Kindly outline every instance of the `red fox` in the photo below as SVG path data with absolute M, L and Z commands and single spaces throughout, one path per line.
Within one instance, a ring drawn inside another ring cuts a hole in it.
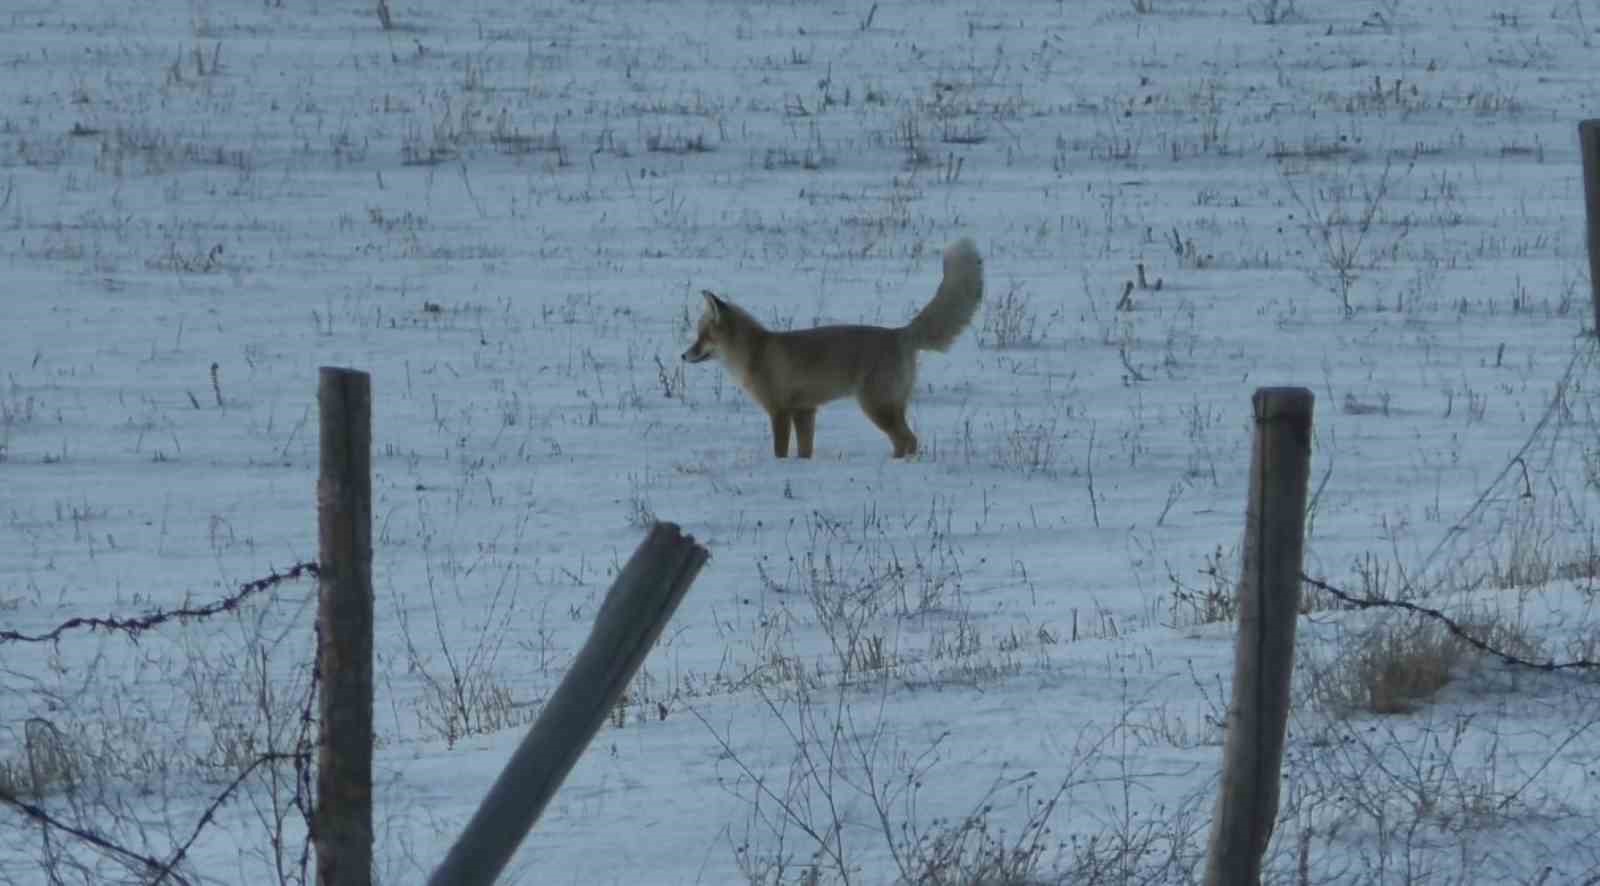
M 854 394 L 867 417 L 890 438 L 896 459 L 916 453 L 919 444 L 905 417 L 914 388 L 918 350 L 945 351 L 970 323 L 983 297 L 983 261 L 972 239 L 964 238 L 948 246 L 943 253 L 943 279 L 933 298 L 906 326 L 895 328 L 860 325 L 834 325 L 794 331 L 770 331 L 746 311 L 708 291 L 703 291 L 705 307 L 693 345 L 681 357 L 694 364 L 716 357 L 770 416 L 775 457 L 787 458 L 791 429 L 797 438 L 799 458 L 812 458 L 816 410 L 822 404 Z

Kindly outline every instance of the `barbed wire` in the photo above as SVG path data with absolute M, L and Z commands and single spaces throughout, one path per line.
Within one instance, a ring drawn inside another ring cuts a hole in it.
M 169 878 L 183 883 L 183 879 L 176 870 L 206 827 L 212 823 L 217 812 L 258 768 L 273 763 L 294 761 L 298 769 L 303 762 L 301 752 L 270 752 L 259 755 L 246 766 L 208 805 L 196 823 L 189 837 L 174 853 L 170 860 L 161 864 L 149 886 L 159 886 Z
M 311 683 L 301 710 L 300 733 L 295 744 L 295 760 L 296 788 L 291 802 L 302 817 L 306 832 L 298 862 L 301 884 L 309 883 L 308 874 L 311 850 L 316 838 L 315 805 L 316 795 L 313 781 L 312 756 L 319 740 L 318 717 L 319 694 L 323 675 L 321 671 L 323 640 L 323 628 L 320 618 L 313 623 L 314 640 Z
M 194 619 L 200 619 L 237 609 L 247 599 L 285 582 L 305 576 L 320 577 L 320 568 L 316 562 L 299 562 L 282 573 L 274 571 L 267 576 L 241 584 L 234 594 L 198 607 L 182 607 L 170 610 L 158 610 L 136 617 L 75 617 L 42 634 L 31 635 L 9 630 L 0 630 L 0 642 L 16 642 L 39 643 L 58 641 L 66 632 L 78 629 L 120 631 L 136 641 L 141 633 L 171 621 L 185 622 Z
M 148 872 L 161 873 L 166 865 L 159 859 L 130 850 L 117 844 L 89 829 L 78 827 L 55 817 L 41 807 L 17 798 L 4 788 L 0 788 L 0 802 L 13 807 L 42 825 L 60 830 L 125 862 L 144 869 Z M 191 882 L 175 873 L 169 873 L 178 883 L 187 884 Z
M 152 876 L 149 886 L 170 882 L 185 886 L 192 882 L 177 871 L 205 829 L 214 822 L 216 814 L 260 767 L 292 761 L 295 771 L 295 790 L 288 803 L 300 813 L 307 835 L 298 860 L 299 882 L 306 883 L 314 831 L 315 804 L 311 773 L 318 721 L 317 708 L 321 682 L 320 657 L 322 632 L 320 620 L 314 624 L 315 642 L 310 682 L 299 710 L 299 731 L 292 751 L 270 751 L 257 755 L 205 808 L 187 839 L 165 861 L 120 845 L 89 828 L 77 826 L 55 817 L 41 806 L 25 801 L 0 786 L 0 804 L 9 805 L 45 828 L 55 828 Z M 140 633 L 172 621 L 185 622 L 236 610 L 245 600 L 282 583 L 305 576 L 319 577 L 321 570 L 316 562 L 300 562 L 282 572 L 272 571 L 269 575 L 241 584 L 235 594 L 201 606 L 158 611 L 135 617 L 81 617 L 70 619 L 45 634 L 27 635 L 12 631 L 0 631 L 0 642 L 55 642 L 66 632 L 78 629 L 123 631 L 136 641 Z
M 295 790 L 288 803 L 300 814 L 307 833 L 298 859 L 299 883 L 310 883 L 307 874 L 314 837 L 314 793 L 311 777 L 313 755 L 315 751 L 316 711 L 321 680 L 320 661 L 322 626 L 318 620 L 314 625 L 316 640 L 310 683 L 299 711 L 299 731 L 292 752 L 265 752 L 250 762 L 207 806 L 186 842 L 180 846 L 148 886 L 160 886 L 169 876 L 182 880 L 175 871 L 217 812 L 260 766 L 283 762 L 292 762 L 295 770 Z
M 1561 662 L 1552 661 L 1536 662 L 1495 647 L 1470 632 L 1459 623 L 1440 610 L 1402 600 L 1374 597 L 1358 597 L 1321 580 L 1313 578 L 1302 572 L 1300 578 L 1305 584 L 1329 594 L 1341 601 L 1359 609 L 1397 609 L 1424 616 L 1439 622 L 1452 634 L 1470 646 L 1507 664 L 1547 672 L 1566 670 L 1583 670 L 1600 669 L 1600 662 L 1584 659 Z
M 1452 523 L 1423 560 L 1420 567 L 1414 574 L 1420 576 L 1427 574 L 1442 554 L 1457 538 L 1466 533 L 1468 525 L 1489 505 L 1495 491 L 1517 466 L 1522 467 L 1525 485 L 1528 469 L 1525 457 L 1542 437 L 1565 403 L 1573 381 L 1581 372 L 1585 372 L 1600 352 L 1600 340 L 1592 336 L 1585 336 L 1579 339 L 1572 355 L 1556 385 L 1553 394 L 1521 445 L 1496 475 L 1483 489 L 1467 510 Z

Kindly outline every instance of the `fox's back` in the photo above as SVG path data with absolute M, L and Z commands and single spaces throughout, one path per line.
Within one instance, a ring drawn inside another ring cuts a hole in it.
M 900 330 L 866 325 L 832 325 L 799 330 L 771 332 L 762 366 L 756 374 L 768 382 L 769 390 L 762 393 L 773 398 L 777 405 L 789 408 L 810 407 L 858 393 L 864 384 L 900 386 L 899 379 L 905 378 L 904 386 L 909 393 L 910 374 L 914 372 L 914 352 L 902 340 Z

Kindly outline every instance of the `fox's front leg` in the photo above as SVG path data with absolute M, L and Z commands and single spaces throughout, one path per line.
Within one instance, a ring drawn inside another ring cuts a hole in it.
M 799 458 L 806 459 L 812 458 L 814 449 L 814 438 L 816 409 L 811 409 L 795 410 L 793 414 L 793 421 L 797 443 L 797 454 Z
M 788 453 L 791 429 L 794 417 L 792 413 L 779 410 L 770 413 L 773 438 L 774 453 L 777 458 L 786 458 Z

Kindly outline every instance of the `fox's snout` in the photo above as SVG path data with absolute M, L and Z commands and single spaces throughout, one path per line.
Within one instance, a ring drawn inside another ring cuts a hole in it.
M 706 344 L 705 340 L 697 340 L 692 346 L 681 355 L 681 359 L 686 362 L 693 363 L 698 363 L 703 362 L 712 356 L 712 351 Z
M 723 311 L 728 307 L 709 290 L 703 290 L 702 294 L 706 302 L 705 312 L 700 319 L 695 340 L 689 349 L 682 354 L 681 359 L 686 362 L 693 363 L 703 362 L 715 356 L 717 352 L 716 341 L 718 337 L 718 329 L 723 317 Z

